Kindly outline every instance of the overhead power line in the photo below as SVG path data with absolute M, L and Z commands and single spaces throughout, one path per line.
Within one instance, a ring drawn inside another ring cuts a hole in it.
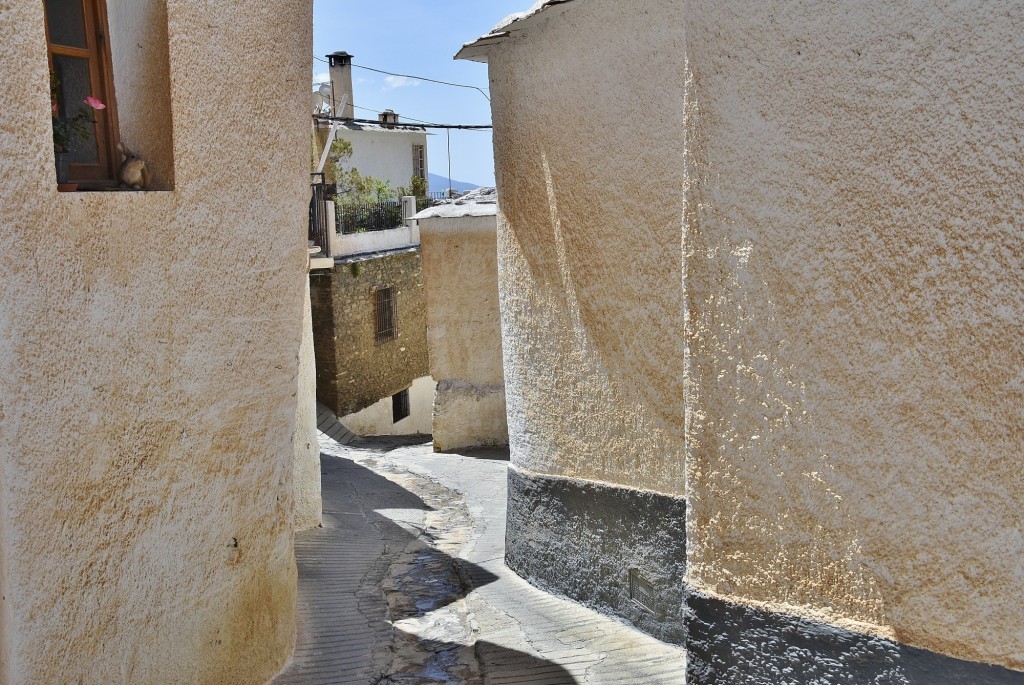
M 419 76 L 396 73 L 356 64 L 352 64 L 353 67 L 391 76 L 406 78 L 434 83 L 453 87 L 457 87 L 476 90 L 490 102 L 490 97 L 484 89 L 472 85 L 455 83 Z M 314 59 L 321 62 L 329 64 L 329 61 L 314 55 Z
M 353 108 L 362 110 L 374 113 L 379 115 L 383 113 L 383 112 L 369 108 L 364 107 L 356 105 L 352 105 Z M 422 124 L 427 124 L 431 122 L 429 122 L 411 117 L 402 115 L 402 119 Z
M 476 86 L 455 83 L 417 76 L 395 73 L 369 67 L 353 64 L 352 66 L 358 68 L 383 74 L 402 78 L 406 78 L 440 84 L 450 86 L 476 90 L 490 102 L 490 98 L 484 90 Z
M 430 128 L 454 130 L 475 130 L 480 131 L 493 129 L 492 125 L 441 124 L 433 123 L 417 123 L 412 126 L 423 128 Z M 330 121 L 346 123 L 369 124 L 388 127 L 391 126 L 403 126 L 402 122 L 394 124 L 387 124 L 378 120 L 374 120 L 345 117 L 335 117 L 324 115 L 314 115 L 314 118 L 324 121 Z
M 424 125 L 431 125 L 431 122 L 405 115 L 401 115 L 403 121 L 398 122 L 400 126 L 405 121 L 413 122 Z M 352 108 L 371 112 L 379 115 L 384 113 L 381 111 L 366 107 L 352 104 Z M 484 132 L 486 129 L 474 126 L 465 130 Z M 357 122 L 367 123 L 370 120 L 358 120 Z M 320 115 L 320 118 L 324 118 L 328 115 Z M 314 85 L 322 85 L 318 82 L 315 82 Z M 376 123 L 381 123 L 378 120 Z M 490 126 L 487 127 L 489 130 Z

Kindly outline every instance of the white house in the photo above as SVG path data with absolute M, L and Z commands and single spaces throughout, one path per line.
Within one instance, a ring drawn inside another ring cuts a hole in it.
M 399 123 L 399 115 L 389 109 L 377 115 L 378 123 L 361 123 L 354 121 L 336 122 L 335 137 L 349 142 L 352 147 L 352 155 L 346 166 L 357 169 L 363 176 L 371 176 L 388 181 L 393 188 L 409 185 L 413 176 L 426 179 L 428 174 L 426 129 L 420 126 Z M 333 103 L 332 114 L 345 118 L 354 118 L 354 102 L 351 71 L 353 56 L 345 52 L 336 52 L 328 56 L 331 78 L 329 99 Z
M 426 132 L 424 128 L 416 126 L 345 122 L 340 124 L 336 133 L 336 138 L 348 141 L 352 146 L 352 155 L 347 165 L 358 170 L 364 176 L 371 176 L 388 181 L 392 189 L 410 185 L 412 177 L 427 178 L 427 157 Z

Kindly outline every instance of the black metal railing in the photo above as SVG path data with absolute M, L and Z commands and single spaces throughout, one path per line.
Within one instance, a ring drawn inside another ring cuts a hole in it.
M 438 199 L 433 197 L 432 193 L 430 197 L 416 197 L 416 209 L 417 213 L 427 208 L 438 204 Z
M 403 223 L 402 206 L 400 200 L 390 200 L 373 203 L 351 203 L 340 200 L 336 206 L 337 225 L 339 233 L 346 234 L 386 230 L 401 227 Z
M 330 257 L 330 237 L 329 233 L 330 227 L 325 205 L 326 197 L 326 185 L 323 173 L 312 173 L 311 178 L 311 198 L 309 208 L 309 232 L 308 239 L 316 246 L 321 248 L 321 255 Z

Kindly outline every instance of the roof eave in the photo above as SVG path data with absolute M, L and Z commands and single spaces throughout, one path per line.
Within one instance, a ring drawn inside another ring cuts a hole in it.
M 573 2 L 575 0 L 547 0 L 543 2 L 538 2 L 532 9 L 518 15 L 514 15 L 504 21 L 488 34 L 463 46 L 461 50 L 455 55 L 455 59 L 475 61 L 484 63 L 488 62 L 489 48 L 502 42 L 511 36 L 513 32 L 523 29 L 525 24 L 547 10 L 553 7 Z
M 462 60 L 475 61 L 487 64 L 489 47 L 501 42 L 510 35 L 510 32 L 502 32 L 487 35 L 473 42 L 465 44 L 461 50 L 453 57 L 458 60 Z

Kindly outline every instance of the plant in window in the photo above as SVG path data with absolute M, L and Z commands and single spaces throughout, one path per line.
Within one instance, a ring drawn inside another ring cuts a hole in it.
M 72 114 L 66 113 L 62 117 L 59 99 L 59 80 L 51 74 L 51 106 L 53 137 L 58 183 L 65 183 L 68 177 L 68 154 L 75 143 L 87 141 L 90 137 L 92 128 L 95 123 L 94 112 L 105 109 L 106 105 L 100 100 L 88 95 Z
M 51 104 L 54 148 L 56 152 L 67 152 L 76 141 L 87 141 L 90 136 L 90 125 L 95 123 L 94 112 L 105 109 L 106 105 L 100 100 L 91 96 L 86 97 L 72 115 L 61 116 L 58 100 L 59 83 L 55 76 L 51 76 Z

